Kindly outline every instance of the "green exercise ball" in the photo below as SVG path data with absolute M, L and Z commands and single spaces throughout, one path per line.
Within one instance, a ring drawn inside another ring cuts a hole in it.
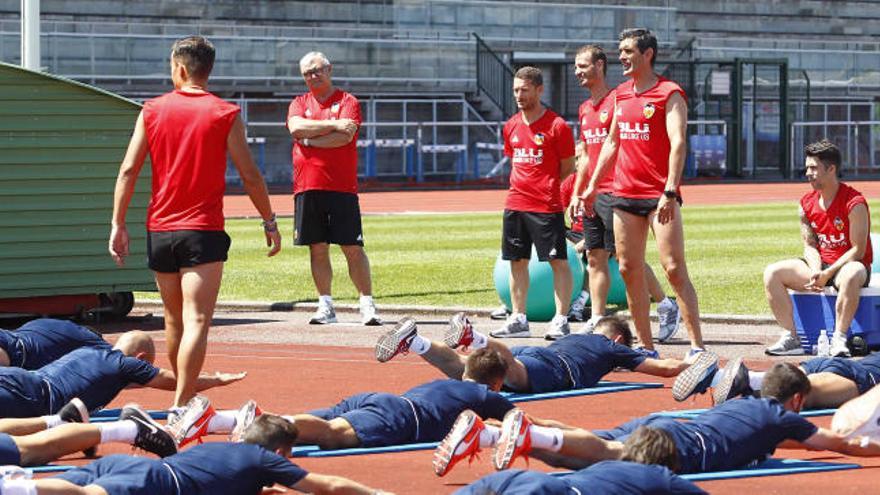
M 620 273 L 618 261 L 615 257 L 611 257 L 609 261 L 609 272 L 611 279 L 611 281 L 606 304 L 620 305 L 627 306 L 626 290 L 625 285 Z
M 527 318 L 531 321 L 549 321 L 556 314 L 553 285 L 553 272 L 549 262 L 540 262 L 533 246 L 529 267 L 529 288 L 527 296 L 526 312 Z M 500 253 L 495 263 L 493 275 L 496 291 L 499 297 L 508 309 L 512 308 L 510 293 L 510 265 L 508 261 L 502 259 Z M 567 259 L 573 279 L 572 301 L 577 298 L 583 288 L 584 274 L 584 266 L 579 255 L 571 243 L 567 243 Z

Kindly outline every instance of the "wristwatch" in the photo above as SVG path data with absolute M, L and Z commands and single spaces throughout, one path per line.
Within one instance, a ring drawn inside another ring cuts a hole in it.
M 663 193 L 664 196 L 671 199 L 677 199 L 678 197 L 678 193 L 674 190 L 665 190 Z

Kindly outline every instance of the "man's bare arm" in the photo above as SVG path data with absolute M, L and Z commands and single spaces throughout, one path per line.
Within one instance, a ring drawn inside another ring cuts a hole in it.
M 297 139 L 314 138 L 328 134 L 335 131 L 344 132 L 353 136 L 357 128 L 357 124 L 352 119 L 324 120 L 318 120 L 308 119 L 297 116 L 293 116 L 288 120 L 287 125 L 292 136 Z
M 802 207 L 799 207 L 800 226 L 801 234 L 804 244 L 804 258 L 811 269 L 816 272 L 821 271 L 821 260 L 818 249 L 818 238 L 809 221 Z
M 335 148 L 347 145 L 353 140 L 353 134 L 349 134 L 345 132 L 335 131 L 319 137 L 307 139 L 307 146 L 322 148 Z

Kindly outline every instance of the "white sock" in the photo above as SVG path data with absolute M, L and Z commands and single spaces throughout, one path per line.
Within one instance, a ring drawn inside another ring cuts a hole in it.
M 46 422 L 47 429 L 51 429 L 64 424 L 64 422 L 59 415 L 50 415 L 48 416 L 43 416 L 42 419 Z
M 411 351 L 418 355 L 422 355 L 430 350 L 432 344 L 430 340 L 422 336 L 417 334 L 412 340 L 409 347 Z
M 332 297 L 329 295 L 320 295 L 318 299 L 319 305 L 323 305 L 332 306 L 333 302 Z
M 762 388 L 762 383 L 766 372 L 749 371 L 749 383 L 752 390 L 756 391 L 760 391 Z
M 513 319 L 515 319 L 521 323 L 525 324 L 526 322 L 527 324 L 527 318 L 525 314 L 521 313 L 511 313 L 510 317 L 508 318 Z
M 236 424 L 237 410 L 224 410 L 222 411 L 217 411 L 215 415 L 210 420 L 208 426 L 208 433 L 231 433 Z
M 131 420 L 118 421 L 106 423 L 99 423 L 98 426 L 101 433 L 101 443 L 109 443 L 113 442 L 132 443 L 137 436 L 138 431 L 137 424 Z
M 370 295 L 364 295 L 360 296 L 359 301 L 360 305 L 373 304 L 373 297 Z
M 490 425 L 486 425 L 484 430 L 480 432 L 479 444 L 480 448 L 484 448 L 493 447 L 497 444 L 501 432 L 500 428 Z
M 535 448 L 557 452 L 561 449 L 563 442 L 563 433 L 561 429 L 531 425 L 530 428 L 530 432 L 532 447 Z
M 2 480 L 0 483 L 0 488 L 1 486 L 3 495 L 37 495 L 36 481 L 32 480 Z
M 480 349 L 486 347 L 488 344 L 488 337 L 484 334 L 476 330 L 472 330 L 472 334 L 473 338 L 472 342 L 469 347 L 474 350 Z
M 553 323 L 557 323 L 558 322 L 560 324 L 568 322 L 568 317 L 565 315 L 558 314 L 553 317 Z

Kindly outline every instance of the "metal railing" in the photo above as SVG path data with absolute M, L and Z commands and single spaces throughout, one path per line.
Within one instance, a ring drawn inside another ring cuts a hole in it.
M 847 176 L 857 177 L 867 175 L 875 175 L 880 173 L 880 120 L 865 120 L 858 121 L 792 122 L 791 127 L 791 139 L 790 143 L 791 169 L 796 177 L 804 168 L 804 156 L 803 149 L 806 144 L 826 138 L 835 143 L 840 149 L 843 156 L 843 164 L 840 170 Z
M 478 91 L 484 93 L 496 106 L 504 116 L 512 115 L 514 109 L 512 89 L 514 72 L 507 62 L 498 56 L 478 35 L 474 34 L 476 45 L 476 79 Z

